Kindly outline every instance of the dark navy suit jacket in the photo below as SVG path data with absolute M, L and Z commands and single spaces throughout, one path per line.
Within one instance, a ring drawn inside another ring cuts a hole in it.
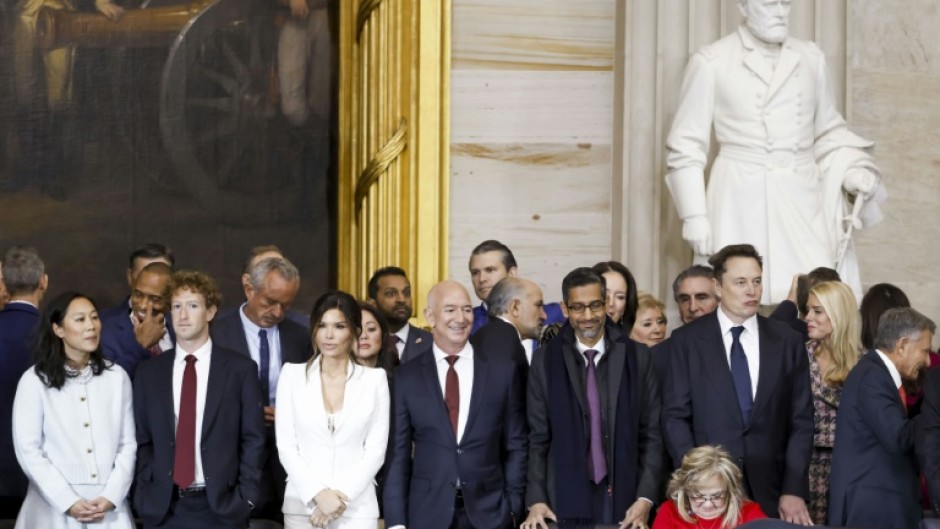
M 410 328 L 408 334 L 408 338 L 400 358 L 400 363 L 405 363 L 432 349 L 433 337 L 430 332 L 415 326 L 408 324 Z
M 0 477 L 0 496 L 25 497 L 28 482 L 15 457 L 12 434 L 12 408 L 18 382 L 22 375 L 34 363 L 32 351 L 35 338 L 35 331 L 39 321 L 38 309 L 29 304 L 15 302 L 7 304 L 0 314 L 0 381 Z
M 549 325 L 557 323 L 562 323 L 566 320 L 559 303 L 549 303 L 542 306 L 545 312 L 547 317 L 544 325 Z M 475 333 L 489 321 L 486 307 L 482 304 L 473 308 L 473 313 L 474 319 L 471 334 Z M 538 348 L 538 342 L 534 345 Z
M 247 523 L 252 504 L 259 504 L 261 500 L 260 482 L 265 440 L 265 429 L 256 364 L 249 359 L 213 344 L 202 425 L 200 450 L 209 506 L 217 517 L 229 523 Z M 134 408 L 138 449 L 137 455 L 134 506 L 138 514 L 148 526 L 160 524 L 170 513 L 171 498 L 174 493 L 173 472 L 175 456 L 176 424 L 172 378 L 176 351 L 167 352 L 139 365 L 134 383 Z
M 124 368 L 130 378 L 134 379 L 136 370 L 139 364 L 153 356 L 150 351 L 141 346 L 135 339 L 133 326 L 128 313 L 121 313 L 102 321 L 101 340 L 101 348 L 104 356 Z M 166 328 L 171 340 L 175 345 L 175 336 L 170 318 L 166 316 Z
M 664 376 L 662 425 L 665 443 L 675 468 L 689 449 L 703 445 L 722 445 L 743 469 L 749 494 L 768 516 L 778 512 L 779 496 L 786 494 L 807 498 L 809 485 L 808 476 L 814 430 L 814 424 L 807 355 L 800 336 L 785 324 L 758 315 L 759 371 L 756 395 L 749 423 L 745 424 L 738 405 L 733 381 L 716 311 L 701 317 L 677 329 L 669 339 L 658 346 L 655 354 L 669 354 Z
M 862 356 L 845 381 L 837 415 L 835 443 L 830 478 L 829 525 L 841 527 L 915 529 L 923 516 L 919 501 L 921 494 L 914 451 L 915 421 L 908 419 L 897 388 L 886 365 L 876 352 L 871 351 Z
M 99 319 L 103 322 L 114 318 L 120 315 L 125 317 L 129 317 L 130 309 L 130 302 L 129 297 L 126 297 L 118 304 L 99 311 Z
M 393 402 L 392 449 L 384 493 L 384 514 L 386 528 L 401 524 L 411 528 L 447 528 L 452 524 L 457 483 L 462 490 L 467 515 L 476 529 L 499 529 L 511 523 L 515 527 L 522 517 L 528 442 L 523 397 L 514 364 L 473 351 L 474 372 L 470 406 L 464 433 L 458 444 L 449 419 L 433 353 L 423 354 L 396 369 Z
M 280 462 L 273 427 L 267 427 L 266 432 L 265 454 L 263 459 L 261 488 L 263 495 L 263 500 L 276 503 L 278 510 L 283 499 L 287 476 Z M 278 325 L 278 334 L 280 342 L 281 363 L 302 363 L 307 361 L 312 353 L 309 329 L 285 317 Z M 210 326 L 210 334 L 215 345 L 234 351 L 250 361 L 251 357 L 245 332 L 238 309 L 214 320 Z M 255 366 L 255 380 L 259 380 L 258 366 L 252 361 L 252 365 Z

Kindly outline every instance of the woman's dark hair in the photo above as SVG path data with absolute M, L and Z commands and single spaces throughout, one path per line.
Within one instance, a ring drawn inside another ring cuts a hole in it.
M 376 359 L 376 366 L 385 370 L 388 377 L 391 378 L 394 370 L 400 363 L 396 346 L 392 338 L 387 321 L 377 308 L 365 302 L 360 302 L 359 306 L 362 311 L 369 312 L 375 319 L 380 327 L 382 339 L 382 343 Z
M 596 263 L 591 269 L 598 274 L 602 275 L 607 272 L 614 272 L 619 274 L 624 278 L 627 288 L 625 309 L 621 321 L 615 322 L 629 334 L 634 324 L 639 307 L 638 302 L 638 294 L 635 280 L 632 274 L 626 266 L 616 260 Z
M 340 311 L 352 329 L 353 340 L 357 340 L 362 330 L 361 312 L 358 301 L 348 293 L 341 291 L 330 291 L 320 297 L 316 302 L 310 316 L 311 345 L 313 353 L 307 365 L 310 366 L 319 354 L 316 345 L 316 335 L 318 327 L 324 315 L 330 310 L 335 309 Z M 349 359 L 355 364 L 360 364 L 352 347 L 349 352 Z
M 911 305 L 907 296 L 900 288 L 888 283 L 881 283 L 872 286 L 863 297 L 860 306 L 860 311 L 862 322 L 862 344 L 866 351 L 875 348 L 875 339 L 880 318 L 888 309 L 902 307 L 910 307 Z
M 53 324 L 61 326 L 72 302 L 78 299 L 87 299 L 97 311 L 97 307 L 92 299 L 80 293 L 70 291 L 59 295 L 50 302 L 43 311 L 37 331 L 36 345 L 34 351 L 36 363 L 34 369 L 42 382 L 48 387 L 60 390 L 69 376 L 65 369 L 67 358 L 64 347 L 63 340 L 54 333 Z M 99 375 L 112 364 L 104 359 L 100 346 L 100 332 L 99 334 L 99 346 L 90 354 L 89 363 L 94 375 Z

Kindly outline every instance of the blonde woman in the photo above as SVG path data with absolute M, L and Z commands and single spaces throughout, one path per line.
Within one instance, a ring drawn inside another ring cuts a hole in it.
M 683 458 L 681 467 L 673 473 L 668 489 L 669 498 L 659 509 L 652 529 L 684 529 L 688 528 L 731 529 L 748 522 L 766 517 L 758 504 L 746 498 L 741 471 L 727 452 L 719 447 L 705 445 L 689 450 Z
M 635 341 L 651 347 L 662 342 L 666 338 L 667 320 L 665 314 L 665 305 L 651 294 L 643 292 L 638 296 L 638 308 L 635 321 L 630 333 L 630 338 Z
M 810 340 L 805 344 L 809 360 L 815 426 L 814 445 L 809 471 L 810 487 L 810 501 L 807 507 L 815 524 L 826 524 L 832 451 L 835 442 L 836 418 L 843 384 L 849 372 L 858 361 L 861 347 L 861 326 L 856 299 L 848 286 L 840 282 L 822 282 L 812 287 L 809 292 L 805 319 Z
M 288 476 L 283 509 L 286 529 L 297 529 L 314 527 L 336 529 L 375 529 L 379 514 L 374 479 L 385 458 L 390 417 L 388 384 L 385 370 L 361 366 L 356 356 L 356 346 L 362 331 L 362 313 L 358 302 L 346 292 L 330 292 L 318 299 L 311 316 L 314 357 L 306 364 L 285 364 L 280 376 L 277 392 L 276 433 L 279 456 Z

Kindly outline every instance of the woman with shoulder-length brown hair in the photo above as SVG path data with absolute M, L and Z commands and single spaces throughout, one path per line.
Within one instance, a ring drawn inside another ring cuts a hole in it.
M 731 529 L 750 521 L 767 517 L 758 504 L 746 498 L 741 471 L 728 452 L 720 447 L 705 445 L 690 449 L 682 459 L 681 467 L 674 472 L 668 486 L 668 499 L 658 510 L 652 529 Z
M 812 520 L 817 524 L 825 524 L 827 516 L 829 481 L 832 453 L 836 432 L 836 417 L 843 385 L 848 374 L 858 361 L 861 349 L 860 334 L 860 321 L 856 299 L 849 287 L 842 282 L 825 282 L 814 285 L 809 291 L 805 320 L 810 340 L 806 344 L 813 397 L 815 432 L 809 473 L 810 485 L 810 500 L 807 506 Z
M 283 507 L 286 529 L 317 527 L 335 529 L 375 529 L 379 513 L 373 480 L 384 461 L 389 429 L 389 393 L 385 370 L 361 366 L 355 352 L 362 329 L 362 314 L 359 303 L 349 294 L 337 291 L 327 293 L 318 299 L 311 315 L 313 357 L 306 364 L 285 364 L 279 378 L 275 427 L 280 460 L 288 476 Z
M 356 355 L 360 363 L 365 366 L 381 368 L 385 370 L 390 382 L 393 375 L 394 370 L 399 364 L 398 352 L 394 342 L 386 319 L 375 307 L 365 302 L 360 302 L 362 321 L 362 332 L 359 338 Z

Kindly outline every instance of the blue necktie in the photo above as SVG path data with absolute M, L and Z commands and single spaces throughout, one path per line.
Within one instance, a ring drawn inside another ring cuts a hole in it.
M 590 349 L 583 352 L 588 359 L 586 377 L 586 394 L 589 408 L 590 428 L 589 465 L 592 481 L 598 485 L 607 475 L 607 468 L 603 444 L 601 408 L 594 359 L 598 351 Z
M 749 421 L 753 405 L 752 387 L 747 358 L 740 340 L 740 335 L 744 330 L 744 326 L 736 326 L 731 328 L 732 338 L 733 338 L 730 355 L 730 364 L 732 376 L 744 424 L 747 425 Z
M 259 377 L 261 388 L 263 406 L 269 406 L 270 401 L 269 388 L 270 351 L 266 329 L 259 329 L 260 344 L 259 351 Z

